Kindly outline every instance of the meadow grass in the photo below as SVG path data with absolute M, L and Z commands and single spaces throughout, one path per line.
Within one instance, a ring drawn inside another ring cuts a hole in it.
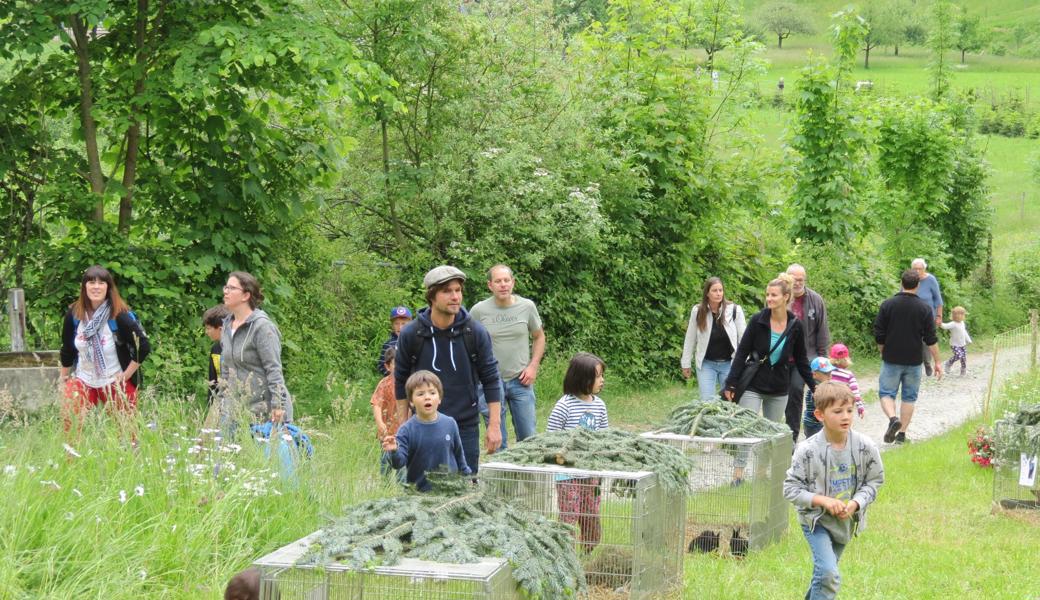
M 50 414 L 20 426 L 5 425 L 0 453 L 0 600 L 81 598 L 218 598 L 229 577 L 266 553 L 310 533 L 357 501 L 399 493 L 378 476 L 378 451 L 368 419 L 308 424 L 318 451 L 313 459 L 301 463 L 296 486 L 280 477 L 260 446 L 251 439 L 211 441 L 204 452 L 195 451 L 201 414 L 169 399 L 145 401 L 138 419 L 137 450 L 111 420 L 97 413 L 88 420 L 81 438 L 66 449 L 60 419 Z M 1036 525 L 989 514 L 992 474 L 969 463 L 964 440 L 976 423 L 968 424 L 941 438 L 885 453 L 887 482 L 870 514 L 870 529 L 850 547 L 843 566 L 848 598 L 935 598 L 962 597 L 1017 598 L 1040 585 L 1040 574 L 1032 568 L 1040 543 Z M 808 551 L 791 518 L 791 530 L 780 543 L 741 560 L 687 555 L 685 598 L 790 598 L 803 588 L 810 569 Z M 662 389 L 607 388 L 612 420 L 621 427 L 640 430 L 659 422 L 674 405 L 692 396 L 697 388 L 678 385 Z M 551 368 L 545 372 L 539 411 L 543 418 L 555 399 L 556 372 Z M 1008 398 L 1036 398 L 1040 378 L 1009 386 Z

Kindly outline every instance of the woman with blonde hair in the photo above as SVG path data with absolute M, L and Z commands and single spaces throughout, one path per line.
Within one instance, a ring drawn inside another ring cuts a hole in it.
M 790 379 L 789 361 L 793 358 L 795 366 L 812 391 L 815 387 L 807 356 L 802 324 L 788 308 L 792 295 L 792 277 L 783 272 L 766 286 L 766 308 L 752 316 L 734 355 L 724 394 L 727 400 L 736 401 L 742 406 L 763 414 L 767 419 L 784 424 Z

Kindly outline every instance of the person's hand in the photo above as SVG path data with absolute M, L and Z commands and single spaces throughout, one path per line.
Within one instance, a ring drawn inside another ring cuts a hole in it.
M 836 516 L 843 520 L 850 518 L 854 515 L 859 508 L 858 504 L 855 500 L 851 500 L 844 505 L 842 513 Z
M 518 376 L 520 383 L 526 386 L 532 386 L 538 375 L 539 366 L 534 364 L 529 364 Z
M 682 368 L 682 374 L 685 380 L 686 379 L 690 379 L 692 374 L 692 369 L 690 368 Z
M 283 422 L 285 417 L 285 409 L 272 409 L 270 417 L 272 422 L 277 424 Z
M 728 401 L 732 402 L 734 397 L 734 392 L 731 390 L 724 390 L 722 393 L 723 397 Z
M 943 369 L 940 363 L 936 361 L 933 368 L 934 375 L 937 380 L 941 379 L 943 375 Z
M 935 322 L 936 326 L 941 326 L 943 321 L 941 316 L 936 316 L 935 318 Z
M 502 440 L 501 431 L 498 426 L 488 426 L 486 434 L 486 450 L 488 454 L 494 454 L 501 446 Z
M 840 516 L 846 511 L 846 504 L 835 498 L 827 497 L 823 497 L 819 504 L 830 514 L 835 517 L 844 518 Z
M 393 452 L 398 449 L 398 445 L 396 441 L 396 436 L 387 435 L 382 438 L 382 446 L 383 450 L 389 452 Z

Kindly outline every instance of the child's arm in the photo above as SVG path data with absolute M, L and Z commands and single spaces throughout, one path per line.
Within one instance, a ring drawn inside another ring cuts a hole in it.
M 395 469 L 399 469 L 407 465 L 409 461 L 410 442 L 409 435 L 410 429 L 403 426 L 398 431 L 397 436 L 385 436 L 383 443 L 383 449 L 390 453 L 390 460 L 392 465 Z
M 848 386 L 853 394 L 855 399 L 855 405 L 858 415 L 863 418 L 865 414 L 865 406 L 857 380 L 854 374 L 849 371 L 849 375 Z
M 783 487 L 784 497 L 798 508 L 811 508 L 816 495 L 812 490 L 812 484 L 808 466 L 810 462 L 806 445 L 802 444 L 797 447 L 790 467 L 787 472 Z
M 955 322 L 944 322 L 939 326 L 943 329 L 947 330 L 951 330 L 955 328 Z
M 549 417 L 547 427 L 547 431 L 562 431 L 565 427 L 569 414 L 563 397 L 554 405 Z
M 970 344 L 972 343 L 972 339 L 970 335 L 967 330 L 966 325 L 964 327 L 964 332 L 966 340 L 966 344 Z
M 849 516 L 856 510 L 862 510 L 876 499 L 879 487 L 884 483 L 884 472 L 883 465 L 878 448 L 870 443 L 868 456 L 862 467 L 863 474 L 857 474 L 861 481 L 850 503 L 855 502 L 857 507 L 849 512 Z
M 378 435 L 381 439 L 387 435 L 387 428 L 385 423 L 382 418 L 382 411 L 380 407 L 373 402 L 372 409 L 373 411 L 373 415 L 377 428 Z

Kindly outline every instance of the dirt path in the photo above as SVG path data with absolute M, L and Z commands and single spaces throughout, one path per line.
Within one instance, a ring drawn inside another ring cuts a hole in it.
M 953 365 L 953 374 L 946 374 L 938 381 L 933 377 L 923 380 L 914 415 L 907 433 L 909 441 L 918 441 L 939 435 L 962 424 L 973 416 L 980 414 L 987 391 L 992 364 L 992 354 L 988 352 L 973 353 L 969 351 L 967 375 L 959 376 L 959 365 Z M 854 428 L 870 437 L 884 450 L 895 444 L 883 444 L 882 437 L 888 423 L 877 399 L 877 374 L 869 374 L 858 380 L 868 406 L 864 420 L 856 419 Z M 1009 350 L 1002 350 L 994 384 L 994 395 L 998 394 L 1003 384 L 1009 376 L 1023 372 L 1026 368 L 1029 356 L 1029 348 L 1016 348 Z

